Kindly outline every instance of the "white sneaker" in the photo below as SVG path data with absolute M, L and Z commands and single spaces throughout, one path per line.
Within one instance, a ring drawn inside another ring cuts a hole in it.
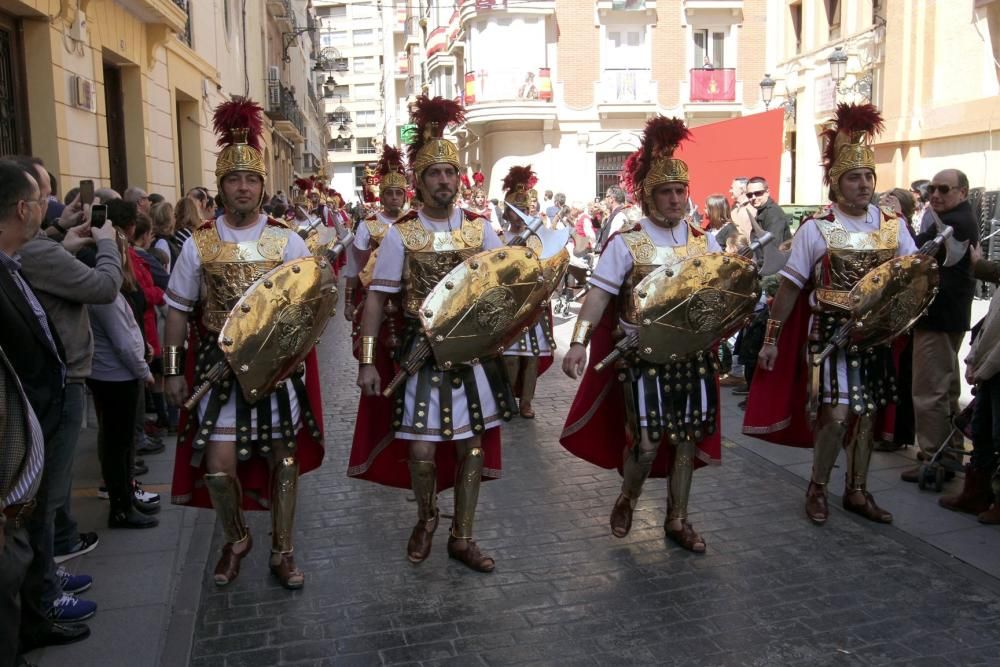
M 152 492 L 148 492 L 144 490 L 139 482 L 133 480 L 133 491 L 135 499 L 145 503 L 156 504 L 160 503 L 160 495 Z

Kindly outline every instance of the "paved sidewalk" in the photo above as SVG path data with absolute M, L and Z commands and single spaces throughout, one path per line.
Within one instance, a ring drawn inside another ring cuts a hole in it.
M 631 535 L 620 541 L 611 536 L 606 522 L 620 482 L 616 472 L 597 469 L 568 455 L 556 442 L 576 386 L 555 367 L 541 379 L 534 422 L 517 419 L 504 429 L 504 479 L 483 485 L 476 528 L 479 543 L 499 561 L 492 575 L 475 574 L 445 557 L 446 527 L 440 528 L 430 560 L 416 567 L 405 561 L 405 544 L 415 516 L 412 494 L 345 478 L 357 396 L 345 325 L 339 315 L 329 328 L 321 348 L 328 449 L 323 468 L 302 478 L 296 555 L 308 578 L 303 592 L 284 592 L 267 572 L 268 516 L 257 512 L 248 517 L 258 542 L 233 586 L 217 590 L 208 574 L 221 543 L 212 513 L 168 505 L 169 454 L 149 458 L 148 487 L 165 495 L 160 528 L 136 532 L 103 530 L 107 503 L 89 495 L 99 482 L 92 432 L 86 432 L 77 463 L 77 512 L 83 529 L 98 529 L 102 543 L 95 552 L 67 563 L 72 570 L 95 575 L 95 587 L 85 595 L 100 604 L 90 641 L 32 654 L 44 666 L 420 664 L 692 664 L 727 665 L 996 664 L 1000 659 L 1000 531 L 936 507 L 936 495 L 898 481 L 898 468 L 908 463 L 908 454 L 876 455 L 873 488 L 881 504 L 897 514 L 895 526 L 876 526 L 834 507 L 829 525 L 819 529 L 806 522 L 801 509 L 810 453 L 748 440 L 737 433 L 742 414 L 726 391 L 723 465 L 695 473 L 690 519 L 709 543 L 706 556 L 691 555 L 663 539 L 666 483 L 652 479 L 639 505 Z M 560 321 L 556 335 L 565 344 L 573 323 Z M 442 511 L 451 512 L 451 492 L 441 497 Z

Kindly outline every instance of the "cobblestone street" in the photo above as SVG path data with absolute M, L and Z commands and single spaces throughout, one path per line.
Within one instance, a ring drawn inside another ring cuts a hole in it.
M 483 485 L 476 528 L 479 543 L 499 561 L 493 575 L 474 574 L 445 556 L 446 520 L 428 561 L 416 567 L 405 560 L 405 544 L 416 515 L 410 494 L 345 477 L 357 396 L 345 324 L 339 315 L 322 343 L 328 451 L 323 469 L 302 478 L 297 526 L 297 558 L 309 578 L 303 592 L 283 591 L 267 573 L 267 515 L 249 517 L 258 542 L 233 587 L 217 590 L 209 573 L 221 541 L 217 531 L 204 575 L 191 658 L 194 666 L 372 664 L 508 664 L 861 665 L 889 663 L 939 665 L 997 664 L 1000 659 L 1000 599 L 998 581 L 895 527 L 873 526 L 843 512 L 833 498 L 831 522 L 820 530 L 802 516 L 803 484 L 790 472 L 729 441 L 721 465 L 695 474 L 691 520 L 708 542 L 708 555 L 692 555 L 665 541 L 662 530 L 667 495 L 663 480 L 652 480 L 640 502 L 631 534 L 621 541 L 611 536 L 606 520 L 620 484 L 616 472 L 597 469 L 568 455 L 556 442 L 575 387 L 555 366 L 540 382 L 534 422 L 517 419 L 504 429 L 504 479 Z M 739 419 L 727 390 L 727 428 L 735 428 Z M 573 324 L 564 322 L 557 330 L 564 342 Z M 451 493 L 440 498 L 443 511 L 451 512 Z

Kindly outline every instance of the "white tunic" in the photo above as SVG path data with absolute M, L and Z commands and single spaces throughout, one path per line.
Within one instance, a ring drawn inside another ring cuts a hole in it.
M 416 394 L 418 377 L 414 375 L 407 379 L 402 424 L 396 431 L 396 437 L 404 440 L 442 441 L 468 439 L 478 434 L 472 432 L 465 387 L 452 387 L 452 437 L 444 437 L 441 433 L 439 390 L 434 386 L 430 390 L 428 405 L 423 416 L 417 416 Z M 405 260 L 405 249 L 396 225 L 389 229 L 380 246 L 373 274 L 371 290 L 392 294 L 402 291 L 402 279 Z M 494 397 L 484 372 L 477 364 L 473 369 L 480 400 L 480 409 L 486 430 L 500 425 L 501 417 Z M 428 231 L 438 232 L 461 228 L 463 215 L 461 209 L 455 209 L 449 221 L 433 221 L 420 212 L 417 217 Z M 487 250 L 501 247 L 502 243 L 489 226 L 484 224 L 483 249 Z M 424 424 L 423 428 L 415 427 L 418 422 Z
M 792 249 L 786 266 L 778 273 L 802 289 L 808 283 L 816 263 L 820 261 L 827 252 L 827 244 L 814 220 L 810 219 L 802 224 L 792 239 Z M 873 232 L 880 229 L 881 213 L 876 206 L 870 205 L 866 216 L 849 216 L 834 205 L 832 209 L 836 220 L 842 225 L 847 232 Z M 837 366 L 836 370 L 839 392 L 835 403 L 849 404 L 847 368 L 847 361 L 845 355 L 837 355 Z M 900 220 L 898 226 L 896 256 L 903 256 L 916 253 L 917 248 L 907 229 L 904 221 Z M 829 357 L 824 363 L 823 374 L 823 395 L 829 397 L 833 391 L 830 380 L 833 371 Z M 809 295 L 810 306 L 816 306 L 815 292 Z M 809 331 L 813 324 L 811 315 Z
M 371 234 L 367 220 L 363 220 L 356 226 L 354 240 L 348 251 L 348 260 L 344 274 L 347 279 L 357 277 L 364 268 L 365 264 L 368 260 L 369 254 L 373 249 L 371 245 Z M 381 222 L 391 226 L 395 220 L 379 212 L 377 216 Z
M 172 272 L 165 299 L 167 306 L 189 314 L 202 297 L 201 260 L 194 238 L 188 238 L 185 242 Z M 216 221 L 220 238 L 225 242 L 240 243 L 259 239 L 267 223 L 267 217 L 262 215 L 254 225 L 238 229 L 229 226 L 221 215 Z M 212 441 L 236 441 L 236 403 L 235 390 L 221 410 L 211 437 Z M 284 253 L 284 261 L 310 256 L 310 252 L 299 235 L 290 232 Z M 280 416 L 278 412 L 276 396 L 271 396 L 272 434 L 280 433 Z M 297 398 L 293 389 L 289 388 L 289 397 L 293 424 L 298 425 L 300 413 Z M 199 420 L 203 419 L 209 396 L 205 395 L 200 402 L 198 408 Z M 252 433 L 256 434 L 257 428 L 256 410 L 251 410 Z M 195 354 L 195 350 L 189 350 L 189 354 Z

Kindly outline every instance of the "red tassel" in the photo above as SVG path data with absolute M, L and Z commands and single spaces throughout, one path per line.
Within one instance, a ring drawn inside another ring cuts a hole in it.
M 837 107 L 834 119 L 820 134 L 821 138 L 824 142 L 823 156 L 824 182 L 829 183 L 829 173 L 836 160 L 836 139 L 838 134 L 843 133 L 850 135 L 857 133 L 864 133 L 867 140 L 871 141 L 884 127 L 883 119 L 878 109 L 872 104 L 857 105 L 842 103 Z
M 518 185 L 524 185 L 526 189 L 530 189 L 533 178 L 537 182 L 535 175 L 530 166 L 520 166 L 516 165 L 511 167 L 508 173 L 503 180 L 502 185 L 502 189 L 506 192 L 511 192 L 515 190 Z

